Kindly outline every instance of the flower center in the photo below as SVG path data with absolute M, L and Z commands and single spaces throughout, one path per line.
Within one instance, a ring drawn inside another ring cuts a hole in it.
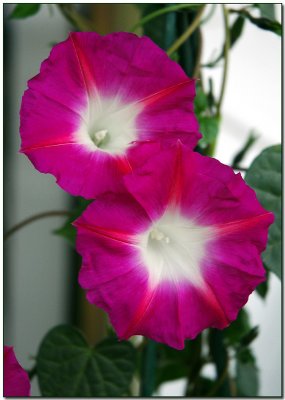
M 97 147 L 100 147 L 106 138 L 108 133 L 108 131 L 107 129 L 103 129 L 98 131 L 93 134 L 90 134 L 90 136 L 92 140 Z
M 156 285 L 163 281 L 171 281 L 176 283 L 187 280 L 193 284 L 198 286 L 203 284 L 201 265 L 203 259 L 206 255 L 206 244 L 213 236 L 213 230 L 208 227 L 200 226 L 190 219 L 184 217 L 175 212 L 168 212 L 159 220 L 146 232 L 140 237 L 140 242 L 144 264 L 149 272 L 150 280 L 152 285 Z
M 150 238 L 156 240 L 160 241 L 164 241 L 165 243 L 169 243 L 170 241 L 169 237 L 167 236 L 161 231 L 157 228 L 154 228 L 150 233 Z
M 76 135 L 80 143 L 84 143 L 92 150 L 99 150 L 114 154 L 123 154 L 130 143 L 136 139 L 136 128 L 135 121 L 137 116 L 142 109 L 142 105 L 132 104 L 124 104 L 116 98 L 112 99 L 107 99 L 101 98 L 97 100 L 93 99 L 89 99 L 89 106 L 81 113 L 83 121 Z

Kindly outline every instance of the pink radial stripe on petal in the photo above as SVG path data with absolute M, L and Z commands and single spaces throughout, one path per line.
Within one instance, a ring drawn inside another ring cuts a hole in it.
M 30 396 L 30 383 L 28 374 L 20 365 L 15 356 L 14 352 L 13 347 L 8 346 L 4 346 L 4 358 L 3 373 L 4 371 L 3 387 L 4 397 L 26 397 Z
M 136 314 L 147 291 L 148 279 L 147 273 L 141 265 L 137 236 L 151 225 L 150 221 L 144 210 L 128 195 L 115 195 L 110 193 L 98 197 L 74 223 L 77 229 L 77 249 L 83 258 L 83 265 L 80 272 L 79 281 L 82 287 L 87 290 L 87 297 L 90 302 L 98 305 L 108 312 L 111 320 L 120 338 L 124 338 L 128 334 L 130 327 L 130 317 Z
M 162 147 L 172 146 L 179 139 L 193 149 L 201 136 L 199 132 L 198 124 L 193 112 L 193 104 L 195 93 L 195 81 L 188 78 L 179 65 L 173 61 L 157 46 L 148 38 L 122 32 L 101 36 L 94 32 L 75 32 L 70 34 L 67 40 L 54 46 L 48 59 L 43 62 L 39 74 L 28 82 L 28 88 L 23 97 L 20 114 L 21 152 L 26 154 L 40 172 L 54 174 L 60 187 L 74 195 L 92 198 L 105 191 L 124 191 L 122 179 L 125 174 L 136 168 L 139 160 L 135 159 L 136 149 L 146 142 L 161 142 Z M 144 153 L 143 159 L 148 159 Z
M 266 278 L 260 255 L 266 246 L 268 229 L 274 218 L 272 213 L 266 211 L 259 203 L 253 190 L 247 186 L 239 174 L 235 175 L 232 169 L 213 159 L 194 153 L 180 141 L 166 149 L 161 143 L 147 141 L 130 151 L 130 158 L 134 160 L 142 156 L 141 164 L 137 161 L 136 168 L 123 178 L 130 195 L 110 194 L 98 197 L 75 223 L 78 232 L 77 249 L 83 258 L 83 266 L 80 273 L 80 283 L 87 291 L 87 299 L 107 311 L 118 335 L 123 340 L 133 335 L 140 334 L 178 349 L 183 349 L 185 339 L 193 339 L 204 329 L 211 327 L 221 329 L 227 327 L 247 301 L 250 294 Z

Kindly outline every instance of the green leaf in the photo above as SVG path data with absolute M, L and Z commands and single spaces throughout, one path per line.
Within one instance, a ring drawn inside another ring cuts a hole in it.
M 272 271 L 281 279 L 281 192 L 281 145 L 277 145 L 265 149 L 253 162 L 247 172 L 245 178 L 246 182 L 254 189 L 259 200 L 264 208 L 274 213 L 275 219 L 274 223 L 269 227 L 269 234 L 267 247 L 265 251 L 262 255 L 263 260 L 268 269 Z
M 245 19 L 241 16 L 238 16 L 236 20 L 234 22 L 230 29 L 230 47 L 234 47 L 233 46 L 239 38 L 241 35 L 243 31 Z
M 187 376 L 191 376 L 193 372 L 197 369 L 201 360 L 200 356 L 201 350 L 201 336 L 199 335 L 195 340 L 187 341 L 185 343 L 185 347 L 182 351 L 174 349 L 162 344 L 157 344 L 157 358 L 156 381 L 156 386 L 159 386 L 161 383 L 181 378 Z
M 215 142 L 218 132 L 220 119 L 215 115 L 211 115 L 212 113 L 211 106 L 213 105 L 212 102 L 213 101 L 212 96 L 211 89 L 209 94 L 204 93 L 201 87 L 199 85 L 196 91 L 195 102 L 194 100 L 195 113 L 197 117 L 199 124 L 199 129 L 203 136 L 199 143 L 199 147 L 203 150 L 209 145 Z
M 246 310 L 245 309 L 241 309 L 237 318 L 228 328 L 224 330 L 224 333 L 226 342 L 230 345 L 238 344 L 243 336 L 247 334 L 250 330 L 250 323 L 249 316 Z
M 207 96 L 203 91 L 201 87 L 198 87 L 196 91 L 196 94 L 194 102 L 195 110 L 195 114 L 199 114 L 205 111 L 208 107 L 208 100 Z
M 238 16 L 231 27 L 230 28 L 230 48 L 232 48 L 242 34 L 244 26 L 245 18 L 242 16 Z M 213 61 L 203 66 L 209 67 L 213 67 L 224 57 L 225 45 L 225 43 L 221 52 L 219 56 Z
M 77 204 L 71 212 L 71 215 L 64 224 L 63 226 L 53 232 L 53 233 L 63 237 L 68 240 L 70 244 L 75 245 L 76 229 L 72 226 L 72 222 L 77 218 L 78 218 L 91 202 L 91 200 L 87 200 L 83 198 L 77 196 L 76 201 Z
M 191 393 L 191 397 L 196 398 L 197 397 L 209 397 L 208 393 L 212 393 L 211 392 L 216 382 L 211 379 L 201 376 L 199 376 L 195 384 L 195 388 L 191 391 L 192 390 L 187 389 L 186 396 L 184 397 L 190 397 L 188 394 L 189 391 Z
M 267 269 L 265 267 L 266 271 L 266 281 L 262 282 L 261 284 L 257 286 L 256 291 L 262 299 L 266 299 L 265 298 L 268 292 L 269 286 L 269 284 L 270 274 L 269 274 Z
M 165 15 L 161 15 L 154 20 L 156 21 L 151 21 L 147 23 L 143 26 L 144 34 L 150 37 L 157 45 L 166 50 L 165 36 L 166 30 L 166 17 Z M 151 13 L 156 12 L 163 9 L 166 6 L 163 4 L 154 4 L 150 3 L 148 4 L 144 4 L 144 7 L 142 9 L 142 17 L 144 17 Z
M 66 325 L 56 327 L 49 332 L 41 343 L 37 358 L 37 365 L 36 365 L 40 388 L 42 395 L 48 397 L 112 397 L 123 396 L 127 391 L 132 379 L 135 370 L 136 354 L 135 349 L 130 342 L 119 342 L 112 337 L 101 342 L 94 348 L 89 347 L 86 341 L 79 330 Z
M 255 360 L 250 350 L 251 349 L 246 348 L 237 354 L 236 374 L 237 396 L 245 397 L 258 396 L 258 370 L 255 363 Z
M 219 129 L 219 118 L 216 116 L 203 116 L 203 115 L 197 116 L 200 128 L 200 132 L 201 132 L 203 136 L 201 140 L 200 139 L 199 144 L 202 148 L 206 146 L 215 142 Z
M 234 168 L 239 166 L 241 161 L 242 161 L 250 148 L 251 148 L 258 138 L 258 134 L 257 136 L 254 131 L 251 131 L 246 141 L 246 142 L 242 148 L 235 156 L 232 163 L 233 167 Z
M 266 3 L 261 3 L 255 5 L 260 11 L 261 17 L 267 18 L 271 20 L 275 20 L 276 19 L 275 15 L 275 11 L 274 4 Z
M 246 347 L 248 346 L 255 340 L 259 333 L 259 328 L 260 327 L 256 326 L 251 329 L 250 330 L 247 334 L 242 337 L 240 341 L 240 346 L 242 347 Z
M 282 25 L 277 21 L 262 17 L 260 18 L 253 17 L 250 13 L 245 10 L 231 10 L 232 13 L 237 13 L 242 16 L 246 18 L 252 23 L 258 27 L 264 30 L 268 30 L 280 36 L 282 36 Z
M 42 4 L 30 3 L 28 4 L 17 4 L 15 8 L 12 13 L 11 12 L 10 18 L 14 18 L 19 19 L 29 17 L 36 14 L 40 9 L 41 5 Z

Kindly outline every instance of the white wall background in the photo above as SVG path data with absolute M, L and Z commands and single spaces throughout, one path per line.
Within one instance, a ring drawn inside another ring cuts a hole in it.
M 50 233 L 64 221 L 59 217 L 42 220 L 29 225 L 8 239 L 3 249 L 9 254 L 9 259 L 7 275 L 8 287 L 4 288 L 7 299 L 8 312 L 4 322 L 4 337 L 6 345 L 13 345 L 18 358 L 25 368 L 31 368 L 34 364 L 32 358 L 36 355 L 40 342 L 49 329 L 58 324 L 65 322 L 67 307 L 67 284 L 70 274 L 66 256 L 69 250 L 69 245 L 62 239 Z M 64 40 L 67 35 L 67 27 L 64 19 L 56 13 L 50 16 L 47 6 L 43 5 L 39 15 L 25 20 L 10 20 L 9 25 L 12 34 L 9 48 L 12 58 L 11 68 L 8 73 L 12 80 L 11 107 L 9 111 L 11 130 L 11 145 L 9 159 L 10 169 L 5 172 L 10 188 L 9 208 L 7 204 L 8 219 L 11 226 L 32 215 L 45 211 L 66 209 L 66 203 L 67 195 L 56 185 L 52 176 L 38 173 L 26 157 L 18 152 L 20 147 L 19 128 L 19 112 L 22 94 L 26 88 L 26 81 L 38 73 L 40 64 L 48 55 L 51 48 L 50 43 Z M 32 394 L 38 396 L 37 380 L 33 379 Z M 14 8 L 13 4 L 5 7 L 5 14 Z
M 33 365 L 30 355 L 35 355 L 40 341 L 45 334 L 52 326 L 65 321 L 66 315 L 66 280 L 69 274 L 69 267 L 66 263 L 67 245 L 64 240 L 50 234 L 52 230 L 59 226 L 62 220 L 57 218 L 36 222 L 9 239 L 4 248 L 10 254 L 9 271 L 9 284 L 7 288 L 9 303 L 9 314 L 5 322 L 5 344 L 14 345 L 18 358 L 27 369 Z M 262 136 L 244 161 L 245 168 L 263 148 L 281 142 L 281 39 L 271 33 L 261 30 L 247 22 L 243 35 L 230 54 L 228 81 L 224 100 L 222 128 L 218 143 L 216 157 L 224 163 L 230 162 L 236 152 L 246 140 L 249 130 L 254 127 Z M 8 211 L 10 224 L 13 225 L 25 218 L 38 212 L 54 209 L 65 209 L 67 196 L 54 183 L 53 177 L 40 174 L 34 169 L 26 157 L 17 153 L 20 142 L 18 134 L 19 122 L 18 113 L 22 94 L 26 86 L 26 81 L 37 73 L 41 61 L 48 56 L 50 50 L 49 43 L 63 40 L 67 35 L 66 23 L 56 11 L 51 17 L 46 6 L 42 6 L 42 10 L 37 16 L 21 21 L 9 21 L 10 27 L 13 32 L 11 46 L 13 61 L 9 73 L 13 77 L 11 118 L 13 147 L 11 153 L 12 168 L 5 172 L 12 188 L 11 202 Z M 260 326 L 260 334 L 254 343 L 254 347 L 260 369 L 260 396 L 277 396 L 281 394 L 281 283 L 275 276 L 271 276 L 269 295 L 264 302 L 254 294 L 250 298 L 247 308 L 250 312 L 253 324 Z M 214 16 L 203 28 L 204 38 L 204 48 L 203 63 L 213 58 L 213 48 L 218 53 L 223 42 L 223 21 L 219 5 Z M 181 395 L 184 382 L 180 381 L 162 386 L 159 394 L 167 396 Z M 212 76 L 217 89 L 219 85 L 222 67 L 214 70 L 205 70 L 205 76 Z M 35 383 L 33 395 L 38 394 Z M 281 6 L 276 6 L 280 16 Z M 6 11 L 14 6 L 5 6 Z

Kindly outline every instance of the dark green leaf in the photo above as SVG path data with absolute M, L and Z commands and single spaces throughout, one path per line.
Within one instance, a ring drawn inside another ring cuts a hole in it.
M 234 168 L 239 166 L 241 161 L 242 161 L 250 148 L 251 148 L 258 138 L 258 135 L 254 134 L 256 133 L 252 131 L 253 132 L 250 132 L 245 144 L 244 145 L 240 151 L 238 152 L 234 158 L 232 163 L 233 167 Z
M 102 341 L 94 348 L 89 347 L 81 333 L 77 329 L 67 326 L 59 326 L 51 330 L 42 341 L 37 358 L 37 372 L 39 380 L 40 389 L 43 396 L 50 397 L 115 397 L 124 395 L 127 391 L 132 379 L 134 373 L 136 353 L 134 347 L 128 342 L 118 342 L 118 340 L 112 338 Z
M 201 336 L 198 336 L 195 340 L 187 341 L 185 343 L 185 348 L 181 351 L 173 349 L 165 345 L 161 344 L 157 344 L 157 361 L 156 384 L 158 387 L 161 383 L 181 378 L 187 376 L 191 376 L 194 371 L 198 369 L 199 363 L 201 360 L 200 356 L 201 350 Z
M 10 16 L 10 18 L 14 18 L 19 19 L 29 17 L 36 14 L 39 11 L 41 4 L 31 3 L 27 4 L 17 4 L 15 8 Z
M 180 65 L 188 76 L 191 77 L 195 74 L 199 73 L 197 69 L 200 62 L 201 47 L 202 43 L 202 38 L 199 26 L 184 43 L 178 49 Z M 194 10 L 183 11 L 177 15 L 177 37 L 180 37 L 188 28 L 193 22 L 197 16 L 199 9 L 192 9 Z
M 256 4 L 256 7 L 260 10 L 261 16 L 262 17 L 267 18 L 271 20 L 275 20 L 275 11 L 274 4 L 266 3 L 259 3 L 261 4 Z
M 246 182 L 254 189 L 259 200 L 264 208 L 274 213 L 275 219 L 274 223 L 270 226 L 268 242 L 266 250 L 262 256 L 264 262 L 268 269 L 272 271 L 281 279 L 281 191 L 281 145 L 277 145 L 265 149 L 253 162 L 247 172 L 245 178 Z
M 166 30 L 166 14 L 163 15 L 158 17 L 157 17 L 154 22 L 153 20 L 147 23 L 143 26 L 144 34 L 150 37 L 157 45 L 166 50 L 165 36 Z M 144 4 L 143 8 L 142 9 L 142 17 L 144 17 L 149 14 L 164 8 L 166 6 L 163 4 L 154 4 L 150 3 L 148 4 Z
M 245 19 L 241 16 L 238 16 L 236 20 L 234 22 L 230 29 L 230 47 L 234 47 L 233 46 L 239 38 L 241 35 L 243 31 Z
M 238 344 L 243 336 L 247 334 L 250 330 L 250 323 L 249 316 L 246 310 L 245 309 L 241 309 L 237 318 L 228 328 L 224 330 L 225 339 L 227 343 L 231 345 Z
M 65 238 L 66 239 L 74 246 L 76 234 L 76 229 L 72 226 L 72 222 L 81 215 L 83 211 L 87 208 L 91 201 L 80 197 L 76 198 L 76 200 L 77 205 L 71 212 L 72 215 L 67 220 L 62 227 L 54 231 L 54 233 Z
M 208 393 L 211 393 L 215 383 L 213 380 L 205 377 L 199 376 L 196 381 L 195 383 L 195 387 L 193 387 L 193 383 L 189 383 L 186 391 L 185 397 L 208 397 Z
M 260 28 L 264 30 L 268 30 L 280 36 L 282 35 L 282 25 L 277 21 L 262 17 L 260 18 L 253 17 L 250 13 L 245 10 L 231 10 L 232 13 L 237 13 L 242 16 L 246 18 L 252 23 Z
M 210 76 L 209 81 L 209 91 L 207 96 L 208 100 L 208 102 L 210 110 L 212 110 L 216 103 L 214 95 L 214 87 L 213 80 Z
M 266 281 L 257 286 L 256 291 L 262 299 L 266 299 L 265 298 L 268 292 L 269 287 L 269 283 L 270 275 L 266 269 Z
M 247 334 L 242 337 L 240 341 L 240 345 L 241 347 L 245 347 L 252 343 L 252 341 L 254 341 L 258 335 L 259 333 L 259 327 L 257 326 L 255 327 L 253 327 Z
M 258 370 L 255 364 L 254 358 L 250 350 L 247 348 L 242 350 L 242 351 L 238 353 L 236 368 L 236 376 L 237 392 L 237 396 L 245 397 L 258 396 Z

